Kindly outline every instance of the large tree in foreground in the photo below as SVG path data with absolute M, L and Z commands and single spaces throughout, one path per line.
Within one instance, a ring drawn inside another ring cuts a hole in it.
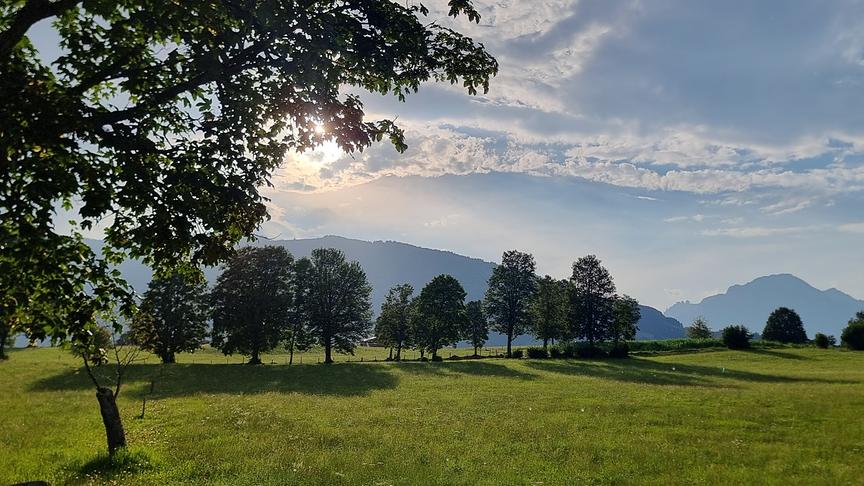
M 807 342 L 807 336 L 801 318 L 794 310 L 784 307 L 780 307 L 773 311 L 770 315 L 767 321 L 761 337 L 764 340 L 799 344 Z
M 211 296 L 213 311 L 211 344 L 227 355 L 235 353 L 250 356 L 249 364 L 261 364 L 260 355 L 276 347 L 283 339 L 292 302 L 293 258 L 284 248 L 272 246 L 259 247 L 247 247 L 239 250 L 235 256 L 229 260 L 227 266 L 219 277 Z
M 357 343 L 362 339 L 367 337 L 371 327 L 371 306 L 370 297 L 372 289 L 360 264 L 355 261 L 347 262 L 343 252 L 332 248 L 314 249 L 307 262 L 303 264 L 304 271 L 297 275 L 299 285 L 306 288 L 305 314 L 308 329 L 325 352 L 325 363 L 332 363 L 332 352 L 352 353 Z
M 614 319 L 615 286 L 611 275 L 596 256 L 588 255 L 577 260 L 573 265 L 573 272 L 570 280 L 571 286 L 570 294 L 571 299 L 569 318 L 572 337 L 583 339 L 593 346 L 596 342 L 605 340 L 609 335 Z
M 531 321 L 529 310 L 537 285 L 537 278 L 535 274 L 536 265 L 533 256 L 527 253 L 512 250 L 504 252 L 501 264 L 495 267 L 489 279 L 485 300 L 486 312 L 493 324 L 491 328 L 507 336 L 507 358 L 511 357 L 512 340 L 529 330 Z
M 395 350 L 395 360 L 400 361 L 403 348 L 409 345 L 410 333 L 410 325 L 412 306 L 412 301 L 411 297 L 414 291 L 413 287 L 409 284 L 400 284 L 390 289 L 381 306 L 381 311 L 377 319 L 375 329 L 375 335 L 379 343 Z
M 87 341 L 101 315 L 118 311 L 131 316 L 134 297 L 111 265 L 132 256 L 159 269 L 221 262 L 241 239 L 251 234 L 266 217 L 265 199 L 259 193 L 289 150 L 304 151 L 330 139 L 347 151 L 359 150 L 385 138 L 404 151 L 403 132 L 390 120 L 367 120 L 355 91 L 362 90 L 404 98 L 430 79 L 461 84 L 470 94 L 486 89 L 498 66 L 481 45 L 426 18 L 424 6 L 395 0 L 248 1 L 58 0 L 19 0 L 0 4 L 0 227 L 0 291 L 4 307 L 0 319 L 35 339 Z M 61 232 L 54 225 L 60 207 L 70 208 L 79 229 L 105 225 L 105 247 L 102 256 L 92 250 L 77 231 Z M 53 25 L 61 54 L 40 53 L 28 36 L 35 24 Z M 480 21 L 470 0 L 448 0 L 449 14 Z
M 425 286 L 416 300 L 412 322 L 412 333 L 415 346 L 430 353 L 433 360 L 438 359 L 438 350 L 445 346 L 455 344 L 459 341 L 466 317 L 464 300 L 466 295 L 465 290 L 457 279 L 449 275 L 438 275 Z
M 158 355 L 163 363 L 174 363 L 176 354 L 182 352 L 193 352 L 205 342 L 210 314 L 206 283 L 202 275 L 187 276 L 176 274 L 165 278 L 155 278 L 149 283 L 138 313 L 132 321 L 132 330 L 133 341 L 144 349 Z

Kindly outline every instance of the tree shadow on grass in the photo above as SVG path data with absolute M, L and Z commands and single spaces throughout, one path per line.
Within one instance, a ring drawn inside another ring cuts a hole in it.
M 149 392 L 149 386 L 128 386 L 156 381 L 153 398 L 202 394 L 250 394 L 271 392 L 282 393 L 297 393 L 314 395 L 355 396 L 365 395 L 375 390 L 396 388 L 399 379 L 388 366 L 352 364 L 327 365 L 253 366 L 234 364 L 180 364 L 162 365 L 134 364 L 127 369 L 123 392 L 139 397 Z M 79 389 L 90 389 L 94 386 L 82 368 L 77 370 L 47 377 L 33 384 L 31 390 L 40 391 Z
M 852 384 L 857 382 L 845 380 L 834 380 L 818 378 L 802 378 L 734 370 L 720 367 L 713 367 L 654 361 L 645 359 L 631 358 L 629 359 L 614 359 L 599 361 L 577 361 L 573 360 L 561 361 L 529 361 L 527 366 L 540 370 L 563 374 L 585 376 L 620 381 L 645 384 L 714 387 L 731 387 L 728 383 L 718 382 L 717 379 L 764 383 L 809 383 Z
M 517 370 L 502 364 L 492 363 L 476 360 L 462 361 L 424 362 L 404 362 L 399 365 L 398 369 L 405 372 L 420 375 L 451 376 L 455 374 L 460 374 L 477 376 L 501 377 L 522 379 L 526 380 L 535 379 L 537 375 Z

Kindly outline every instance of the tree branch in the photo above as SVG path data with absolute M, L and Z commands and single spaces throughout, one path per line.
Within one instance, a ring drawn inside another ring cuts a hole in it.
M 82 1 L 80 0 L 60 0 L 53 2 L 46 0 L 30 0 L 15 14 L 8 28 L 0 34 L 0 60 L 3 60 L 9 56 L 14 48 L 23 38 L 31 26 L 40 21 L 48 18 L 58 16 Z

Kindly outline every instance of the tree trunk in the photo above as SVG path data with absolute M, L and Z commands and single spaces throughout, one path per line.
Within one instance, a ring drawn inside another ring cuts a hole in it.
M 390 347 L 389 350 L 389 356 L 388 360 L 393 360 L 393 347 Z
M 116 401 L 114 393 L 110 388 L 103 387 L 99 387 L 96 394 L 106 433 L 109 456 L 113 456 L 117 449 L 125 447 L 126 445 L 125 433 Z
M 474 346 L 474 352 L 473 356 L 476 357 L 478 356 L 478 347 L 476 346 Z
M 165 351 L 162 355 L 161 357 L 163 364 L 169 364 L 176 363 L 176 357 L 174 353 L 170 351 Z
M 425 350 L 424 348 L 420 348 L 420 359 L 422 360 L 424 356 Z
M 543 347 L 544 349 L 548 349 L 548 343 L 549 339 L 548 338 L 544 338 L 543 343 Z
M 434 349 L 433 347 L 431 359 L 433 361 L 435 361 L 437 357 L 437 352 L 438 348 L 436 346 Z
M 6 360 L 5 347 L 6 336 L 0 336 L 0 360 Z
M 507 341 L 507 348 L 506 355 L 507 359 L 512 357 L 511 352 L 512 338 L 512 334 L 508 332 Z
M 402 347 L 400 342 L 397 346 L 396 354 L 395 359 L 397 361 L 401 361 L 401 351 Z
M 253 350 L 251 358 L 248 364 L 253 365 L 258 365 L 262 363 L 260 359 L 259 352 L 258 350 Z
M 294 350 L 293 343 L 292 345 L 289 349 L 289 365 L 292 365 L 293 363 Z
M 332 357 L 331 356 L 331 352 L 332 344 L 330 340 L 331 339 L 327 339 L 325 343 L 325 359 L 324 363 L 329 364 L 333 363 Z

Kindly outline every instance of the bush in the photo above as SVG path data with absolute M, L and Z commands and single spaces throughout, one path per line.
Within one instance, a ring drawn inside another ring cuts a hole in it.
M 582 358 L 588 359 L 597 358 L 602 358 L 607 357 L 606 351 L 600 347 L 586 343 L 577 343 L 576 348 L 576 353 L 577 357 Z
M 522 358 L 524 353 L 522 349 L 515 349 L 517 350 L 512 350 L 511 354 L 511 358 L 516 359 L 520 359 Z
M 556 346 L 551 346 L 549 350 L 550 357 L 554 359 L 560 359 L 565 357 L 564 352 L 564 351 L 560 346 L 554 345 Z
M 546 348 L 540 347 L 530 347 L 526 349 L 527 357 L 531 359 L 544 359 L 549 357 L 549 354 Z
M 816 347 L 823 349 L 828 349 L 826 348 L 833 347 L 836 343 L 836 339 L 832 336 L 828 336 L 822 333 L 816 333 L 813 341 Z
M 723 329 L 722 334 L 723 343 L 730 349 L 745 349 L 750 347 L 750 340 L 753 336 L 747 328 L 741 325 L 736 325 L 732 326 L 729 326 Z
M 434 355 L 431 360 L 435 362 L 439 362 L 444 360 L 443 359 L 442 356 L 438 355 Z
M 611 358 L 627 358 L 629 355 L 629 345 L 625 342 L 618 342 L 611 347 L 607 355 Z
M 864 350 L 864 312 L 858 312 L 855 318 L 849 321 L 848 326 L 843 331 L 841 338 L 842 344 L 848 348 L 854 350 Z

